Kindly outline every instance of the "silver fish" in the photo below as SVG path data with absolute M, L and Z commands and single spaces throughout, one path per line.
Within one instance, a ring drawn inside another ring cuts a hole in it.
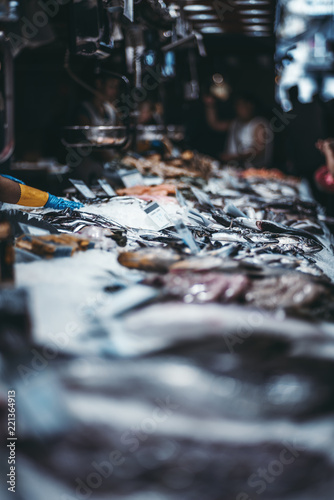
M 211 239 L 214 241 L 221 241 L 234 242 L 238 242 L 243 243 L 247 241 L 241 234 L 238 234 L 230 232 L 220 232 L 212 235 Z
M 238 225 L 245 228 L 251 229 L 255 231 L 260 232 L 260 229 L 257 224 L 258 221 L 254 219 L 250 219 L 241 217 L 238 217 L 234 219 L 234 222 Z

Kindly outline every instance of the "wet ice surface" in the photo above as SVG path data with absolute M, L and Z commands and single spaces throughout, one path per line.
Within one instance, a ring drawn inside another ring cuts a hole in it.
M 28 288 L 31 298 L 35 352 L 30 350 L 20 362 L 32 371 L 17 380 L 19 428 L 21 433 L 19 447 L 21 489 L 19 500 L 84 500 L 243 500 L 332 500 L 334 496 L 334 387 L 334 324 L 290 317 L 282 310 L 269 311 L 242 305 L 203 304 L 199 306 L 172 301 L 149 305 L 138 310 L 125 311 L 124 303 L 156 299 L 151 287 L 142 288 L 136 283 L 147 274 L 119 266 L 116 251 L 93 250 L 69 258 L 16 265 L 17 285 Z M 117 198 L 107 203 L 87 206 L 82 211 L 104 216 L 132 228 L 156 229 L 141 208 L 145 203 Z M 322 269 L 333 280 L 332 252 L 327 234 L 324 240 L 328 247 L 316 255 Z M 110 454 L 117 449 L 124 461 L 110 468 Z M 178 206 L 166 204 L 165 208 L 172 217 L 185 215 Z M 50 361 L 44 348 L 57 345 L 56 358 Z M 105 290 L 119 283 L 128 288 L 112 293 Z M 109 470 L 97 474 L 96 465 L 109 462 Z M 225 190 L 226 195 L 236 195 L 232 185 Z M 62 353 L 73 354 L 73 358 L 64 359 Z M 265 197 L 268 190 L 262 187 L 259 192 Z M 7 499 L 7 492 L 0 489 L 1 497 Z M 264 470 L 269 480 L 260 477 Z
M 17 286 L 25 287 L 29 291 L 32 310 L 33 326 L 33 336 L 36 343 L 54 342 L 58 335 L 64 334 L 69 342 L 65 345 L 70 349 L 75 347 L 80 350 L 80 345 L 84 346 L 82 339 L 92 331 L 97 332 L 100 328 L 98 317 L 98 312 L 106 300 L 110 302 L 110 294 L 103 291 L 105 287 L 110 286 L 116 278 L 116 283 L 121 279 L 134 283 L 143 276 L 138 272 L 134 271 L 130 273 L 127 269 L 119 265 L 117 261 L 117 254 L 95 250 L 84 253 L 79 253 L 67 258 L 48 260 L 41 260 L 27 264 L 16 264 L 15 269 Z
M 128 315 L 107 340 L 89 342 L 90 324 L 92 320 L 94 335 L 98 334 L 96 319 L 87 313 L 85 299 L 94 291 L 98 292 L 107 280 L 104 270 L 120 271 L 117 263 L 108 261 L 100 252 L 92 251 L 100 271 L 92 273 L 87 253 L 74 257 L 71 278 L 78 281 L 66 290 L 66 301 L 61 298 L 64 276 L 59 268 L 48 270 L 49 261 L 29 264 L 29 272 L 17 265 L 18 280 L 22 284 L 29 282 L 36 309 L 38 343 L 45 345 L 49 321 L 55 322 L 67 301 L 67 321 L 80 323 L 81 336 L 64 350 L 79 353 L 83 339 L 86 346 L 84 357 L 65 362 L 56 359 L 54 367 L 48 366 L 17 387 L 18 395 L 24 391 L 18 410 L 26 425 L 21 424 L 21 478 L 25 479 L 22 500 L 39 499 L 40 492 L 47 493 L 52 484 L 51 499 L 80 498 L 77 493 L 77 477 L 83 481 L 96 470 L 93 465 L 108 461 L 113 450 L 121 453 L 122 463 L 113 468 L 113 473 L 102 478 L 99 488 L 92 488 L 90 498 L 97 500 L 115 498 L 130 500 L 145 498 L 167 500 L 220 499 L 233 498 L 243 491 L 252 499 L 262 500 L 249 479 L 261 469 L 277 471 L 271 464 L 279 462 L 282 451 L 291 459 L 279 475 L 269 474 L 270 482 L 266 482 L 266 500 L 332 500 L 333 484 L 333 404 L 332 381 L 334 374 L 333 358 L 322 379 L 323 363 L 302 364 L 303 353 L 295 353 L 287 366 L 280 357 L 294 351 L 301 341 L 309 340 L 308 355 L 321 340 L 330 343 L 334 334 L 332 326 L 285 319 L 281 313 L 271 314 L 230 306 L 173 304 L 152 306 Z M 143 354 L 169 347 L 173 349 L 156 357 L 130 360 L 102 359 L 101 354 Z M 38 282 L 43 283 L 43 292 L 51 276 L 55 287 L 55 315 L 50 317 L 50 294 L 36 292 Z M 247 342 L 243 339 L 233 342 L 233 332 L 248 326 L 250 322 L 256 326 Z M 54 412 L 45 412 L 46 396 L 51 387 Z M 29 449 L 31 434 L 41 436 L 47 447 L 36 444 Z M 102 308 L 108 304 L 107 297 L 99 297 L 98 318 Z M 47 432 L 57 429 L 56 442 Z M 59 331 L 64 331 L 64 322 L 59 322 Z M 70 269 L 64 259 L 64 273 Z M 31 366 L 31 353 L 25 365 Z M 111 324 L 107 313 L 105 326 Z
M 145 206 L 149 203 L 134 198 L 122 197 L 116 197 L 108 202 L 95 205 L 84 206 L 80 211 L 100 215 L 111 219 L 127 227 L 139 229 L 145 229 L 156 230 L 157 227 L 144 211 Z M 179 217 L 180 207 L 176 204 L 166 203 L 161 205 L 164 210 L 165 210 L 172 220 L 175 218 Z

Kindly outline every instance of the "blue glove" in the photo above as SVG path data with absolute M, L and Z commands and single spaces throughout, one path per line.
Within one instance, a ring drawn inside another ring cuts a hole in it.
M 57 197 L 53 195 L 49 194 L 49 197 L 47 203 L 43 206 L 46 208 L 51 208 L 61 210 L 65 210 L 63 209 L 69 208 L 73 210 L 78 209 L 84 206 L 83 204 L 76 202 Z
M 155 148 L 162 148 L 164 145 L 162 141 L 160 140 L 152 140 L 151 142 L 151 146 Z
M 25 185 L 25 183 L 23 181 L 19 180 L 16 178 L 12 176 L 3 174 L 0 174 L 1 176 L 11 180 L 20 184 Z

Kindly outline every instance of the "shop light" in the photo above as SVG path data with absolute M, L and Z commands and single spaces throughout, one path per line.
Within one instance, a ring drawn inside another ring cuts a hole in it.
M 179 17 L 179 13 L 180 7 L 177 5 L 173 3 L 169 5 L 168 9 L 170 16 L 174 19 L 178 18 Z
M 253 31 L 249 31 L 242 33 L 247 36 L 262 37 L 269 37 L 273 36 L 273 34 L 269 32 Z
M 249 10 L 243 10 L 239 11 L 240 14 L 245 15 L 270 15 L 270 11 L 268 10 L 260 9 L 251 9 Z
M 268 26 L 258 25 L 251 25 L 246 27 L 245 26 L 245 30 L 254 31 L 269 31 Z
M 247 6 L 256 7 L 259 5 L 265 5 L 267 6 L 271 4 L 271 1 L 269 0 L 235 0 L 234 3 L 240 5 Z
M 187 12 L 204 12 L 211 11 L 214 9 L 210 6 L 206 5 L 194 4 L 190 4 L 192 5 L 188 5 L 184 6 L 183 10 Z
M 306 77 L 299 78 L 298 82 L 299 94 L 299 101 L 302 103 L 308 103 L 312 102 L 314 96 L 318 91 L 318 85 L 315 79 L 311 77 L 306 76 Z
M 259 6 L 266 5 L 270 4 L 270 0 L 236 0 L 234 3 L 238 5 L 245 6 Z
M 217 20 L 217 16 L 213 14 L 198 14 L 187 17 L 192 21 L 202 21 Z
M 222 27 L 216 26 L 205 26 L 201 28 L 200 27 L 200 31 L 205 34 L 215 34 L 224 33 L 224 31 Z
M 322 89 L 321 94 L 322 99 L 326 102 L 333 99 L 334 97 L 334 77 L 330 76 L 327 76 L 324 80 Z
M 217 73 L 215 73 L 212 77 L 213 82 L 217 85 L 219 85 L 223 84 L 224 80 L 223 76 L 221 74 Z
M 290 0 L 287 7 L 291 13 L 302 15 L 317 16 L 333 15 L 333 0 Z
M 286 19 L 284 24 L 279 28 L 279 33 L 281 37 L 285 37 L 290 38 L 294 36 L 298 35 L 306 31 L 307 27 L 307 21 L 301 17 L 290 15 L 286 18 Z
M 272 21 L 270 19 L 266 18 L 245 18 L 241 19 L 241 22 L 248 24 L 248 23 L 253 24 L 251 23 L 262 24 L 271 24 Z

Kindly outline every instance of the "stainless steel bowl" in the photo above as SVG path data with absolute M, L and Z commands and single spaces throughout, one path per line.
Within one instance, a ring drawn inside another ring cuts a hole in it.
M 167 125 L 167 137 L 172 141 L 177 142 L 181 142 L 185 137 L 185 127 L 182 125 Z
M 176 142 L 179 142 L 183 140 L 185 135 L 185 127 L 181 125 L 166 125 L 168 126 L 160 125 L 137 125 L 136 129 L 137 133 L 137 141 L 146 141 L 163 140 L 166 138 Z
M 62 141 L 65 146 L 70 147 L 85 147 L 90 146 L 94 148 L 104 149 L 124 146 L 128 139 L 127 127 L 123 126 L 68 126 L 63 128 L 63 136 Z
M 166 136 L 166 129 L 164 125 L 137 125 L 136 130 L 137 137 L 137 141 L 162 141 Z

